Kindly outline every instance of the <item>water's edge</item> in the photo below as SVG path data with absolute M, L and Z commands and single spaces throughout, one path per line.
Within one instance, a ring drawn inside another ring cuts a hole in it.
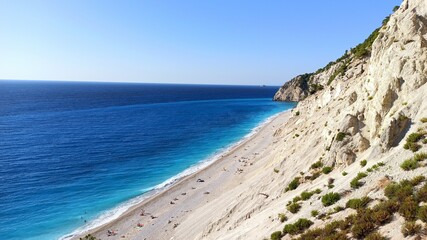
M 280 115 L 293 110 L 289 109 L 275 114 L 267 118 L 255 127 L 247 134 L 239 140 L 222 149 L 218 149 L 215 153 L 203 160 L 202 160 L 178 174 L 157 185 L 150 188 L 144 193 L 138 196 L 128 200 L 109 210 L 103 212 L 97 217 L 83 226 L 78 228 L 72 232 L 59 238 L 59 240 L 67 240 L 102 226 L 115 220 L 130 209 L 135 206 L 141 203 L 145 200 L 155 195 L 165 192 L 186 177 L 201 171 L 215 162 L 225 155 L 247 142 L 265 126 Z

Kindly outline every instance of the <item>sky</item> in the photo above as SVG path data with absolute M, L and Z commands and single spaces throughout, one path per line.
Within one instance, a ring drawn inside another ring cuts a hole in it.
M 354 1 L 332 0 L 325 1 L 311 0 L 276 1 L 226 0 L 182 0 L 178 1 L 156 0 L 149 1 L 115 0 L 71 0 L 67 1 L 47 0 L 0 0 L 0 79 L 100 81 L 164 83 L 279 85 L 299 74 L 314 71 L 341 56 L 345 51 L 363 41 L 402 0 L 362 0 Z

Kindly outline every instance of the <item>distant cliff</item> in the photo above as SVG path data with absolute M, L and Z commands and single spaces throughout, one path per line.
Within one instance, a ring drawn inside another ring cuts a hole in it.
M 314 94 L 328 86 L 335 85 L 334 82 L 345 81 L 356 78 L 361 77 L 367 66 L 367 62 L 371 55 L 373 42 L 375 41 L 380 34 L 380 30 L 385 29 L 390 18 L 386 17 L 383 21 L 382 26 L 375 30 L 373 32 L 364 42 L 344 53 L 345 54 L 336 60 L 329 63 L 324 67 L 316 71 L 316 72 L 299 75 L 287 82 L 277 91 L 273 99 L 276 101 L 300 101 L 304 99 L 308 96 Z

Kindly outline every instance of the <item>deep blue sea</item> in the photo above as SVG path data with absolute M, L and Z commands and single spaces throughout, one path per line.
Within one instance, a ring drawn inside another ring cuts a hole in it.
M 271 100 L 278 87 L 151 84 L 26 81 L 0 81 L 0 238 L 12 240 L 19 239 L 56 239 L 90 224 L 95 224 L 117 215 L 131 203 L 141 199 L 141 195 L 156 187 L 160 187 L 185 170 L 211 158 L 216 154 L 240 140 L 268 118 L 280 112 L 294 107 L 294 103 L 278 103 Z

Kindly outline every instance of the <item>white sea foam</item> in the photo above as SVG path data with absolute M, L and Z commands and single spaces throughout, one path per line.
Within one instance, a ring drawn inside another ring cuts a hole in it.
M 93 229 L 99 227 L 116 219 L 132 207 L 142 202 L 146 199 L 160 192 L 167 190 L 180 180 L 185 177 L 197 172 L 207 167 L 222 157 L 222 156 L 227 154 L 256 134 L 259 130 L 269 123 L 283 112 L 281 112 L 269 117 L 253 129 L 250 132 L 237 142 L 233 143 L 228 146 L 217 151 L 209 157 L 188 168 L 182 172 L 153 187 L 149 189 L 144 189 L 144 194 L 133 198 L 123 203 L 112 209 L 103 212 L 97 217 L 83 226 L 66 235 L 59 238 L 61 240 L 65 240 L 70 239 L 76 235 L 80 235 Z M 289 109 L 284 112 L 290 111 Z

